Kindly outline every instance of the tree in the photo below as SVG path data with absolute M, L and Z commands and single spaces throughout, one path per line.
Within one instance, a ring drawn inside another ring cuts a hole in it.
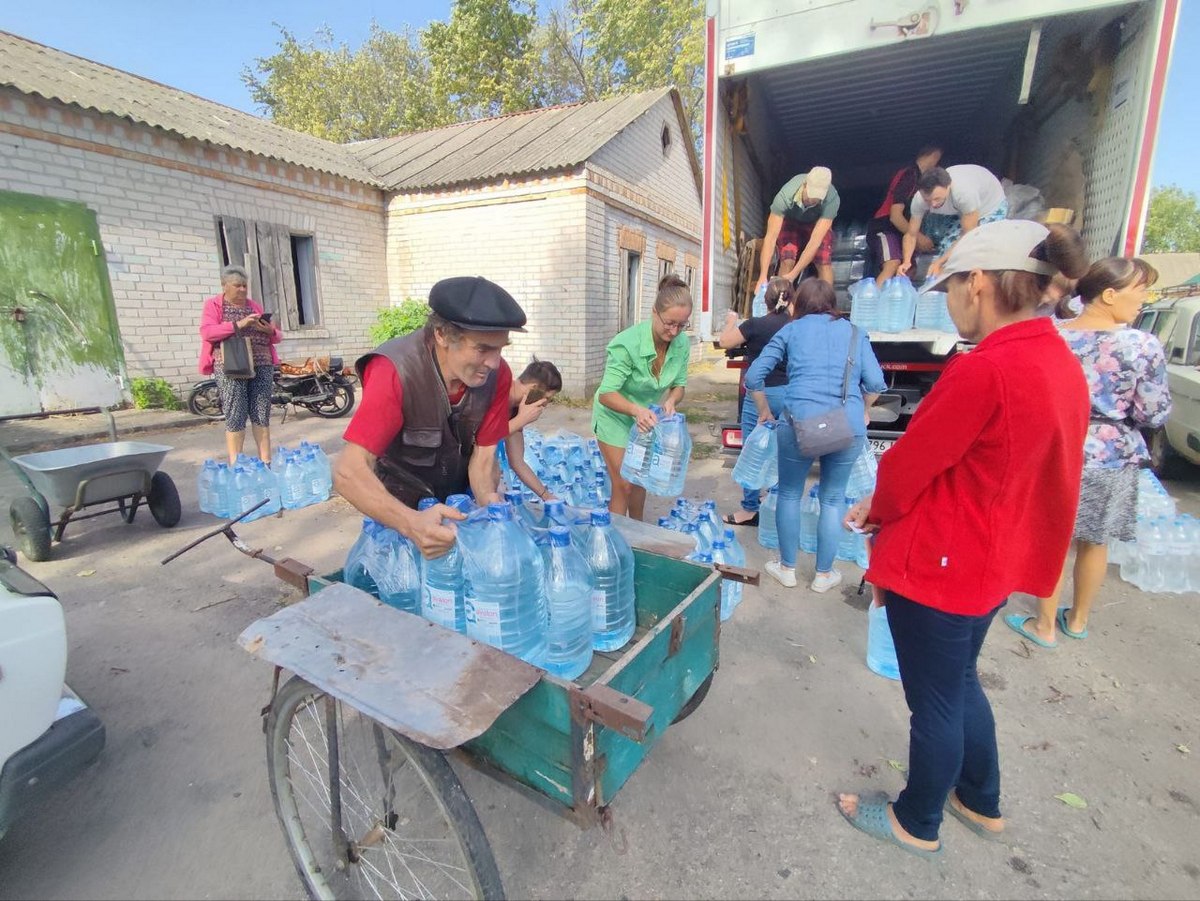
M 1200 252 L 1200 204 L 1195 193 L 1187 192 L 1174 184 L 1152 190 L 1143 242 L 1142 251 L 1147 253 Z
M 413 32 L 389 32 L 372 23 L 369 39 L 353 53 L 344 43 L 335 47 L 332 32 L 325 27 L 318 32 L 318 41 L 301 42 L 280 25 L 279 51 L 270 57 L 256 59 L 254 67 L 246 67 L 241 75 L 255 100 L 277 124 L 338 142 L 377 138 L 434 127 L 457 120 L 429 95 L 429 63 Z

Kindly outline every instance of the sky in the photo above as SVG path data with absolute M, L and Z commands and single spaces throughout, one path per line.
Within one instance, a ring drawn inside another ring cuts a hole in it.
M 366 38 L 372 19 L 388 30 L 399 30 L 406 24 L 418 27 L 448 16 L 451 0 L 245 0 L 208 0 L 202 3 L 158 0 L 6 0 L 0 4 L 0 29 L 250 112 L 257 112 L 241 79 L 242 68 L 274 52 L 279 36 L 277 22 L 301 40 L 312 39 L 323 24 L 331 28 L 337 41 L 355 47 Z M 1175 184 L 1200 194 L 1200 166 L 1195 163 L 1200 140 L 1200 118 L 1187 92 L 1200 86 L 1200 0 L 1185 0 L 1169 74 L 1152 180 L 1153 185 Z

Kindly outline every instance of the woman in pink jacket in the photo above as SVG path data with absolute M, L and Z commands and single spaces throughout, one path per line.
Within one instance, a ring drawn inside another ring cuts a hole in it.
M 221 273 L 222 293 L 206 299 L 199 329 L 202 340 L 199 367 L 202 374 L 216 374 L 226 421 L 226 447 L 231 466 L 244 448 L 246 421 L 251 421 L 259 457 L 268 463 L 271 457 L 269 424 L 274 367 L 279 361 L 274 345 L 282 339 L 282 333 L 258 303 L 248 298 L 248 281 L 246 271 L 239 266 L 227 266 Z M 225 376 L 219 342 L 236 335 L 250 338 L 255 364 L 255 376 L 250 379 L 232 379 Z

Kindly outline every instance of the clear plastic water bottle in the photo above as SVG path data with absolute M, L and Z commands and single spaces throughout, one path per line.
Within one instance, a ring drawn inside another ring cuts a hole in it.
M 1149 538 L 1150 526 L 1150 520 L 1144 515 L 1138 514 L 1136 530 L 1136 538 L 1128 558 L 1121 564 L 1120 575 L 1123 580 L 1137 587 L 1142 588 L 1146 572 L 1145 549 Z
M 621 476 L 632 484 L 647 488 L 650 463 L 652 459 L 655 437 L 654 428 L 642 433 L 635 423 L 631 428 L 620 472 Z M 659 406 L 651 405 L 649 409 L 657 416 L 662 412 Z
M 198 476 L 197 483 L 199 510 L 204 513 L 214 513 L 219 503 L 215 498 L 215 484 L 218 470 L 216 462 L 212 459 L 206 459 Z
M 763 548 L 772 549 L 779 547 L 776 525 L 776 514 L 778 494 L 778 486 L 770 489 L 761 505 L 759 513 L 759 522 L 757 530 L 757 541 Z
M 682 534 L 693 543 L 693 548 L 685 558 L 691 560 L 697 559 L 699 554 L 711 550 L 709 543 L 704 538 L 696 521 L 682 523 L 681 530 Z
M 504 498 L 513 508 L 514 516 L 520 525 L 528 529 L 538 528 L 540 518 L 524 502 L 524 497 L 520 492 L 510 491 L 505 493 Z
M 872 672 L 889 679 L 899 681 L 900 676 L 895 649 L 885 608 L 872 603 L 868 611 L 868 633 L 866 663 Z
M 865 278 L 851 287 L 850 292 L 852 297 L 851 314 L 850 318 L 852 323 L 865 331 L 882 330 L 880 319 L 880 294 L 873 278 Z
M 447 629 L 466 635 L 462 555 L 457 543 L 443 556 L 425 561 L 420 612 L 423 617 Z M 434 498 L 425 498 L 418 503 L 418 510 L 424 510 L 437 505 L 438 501 Z M 454 505 L 449 498 L 447 503 L 466 513 L 462 505 Z
M 863 450 L 856 459 L 847 482 L 846 495 L 856 500 L 861 499 L 873 493 L 875 489 L 878 466 L 876 456 L 868 445 L 864 445 Z
M 757 424 L 744 442 L 733 471 L 733 480 L 744 488 L 750 490 L 760 490 L 775 485 L 778 480 L 778 442 L 776 430 L 778 422 L 774 420 Z
M 272 469 L 277 473 L 281 473 L 286 464 L 289 452 L 287 447 L 283 445 L 277 445 L 272 456 L 271 465 Z
M 1189 581 L 1190 558 L 1194 549 L 1190 539 L 1190 530 L 1185 516 L 1177 516 L 1169 525 L 1166 541 L 1168 558 L 1166 563 L 1162 590 L 1167 592 L 1182 593 L 1190 590 Z
M 231 489 L 232 471 L 227 463 L 217 463 L 217 470 L 214 478 L 213 499 L 214 507 L 212 511 L 215 515 L 221 518 L 231 518 Z
M 253 506 L 258 500 L 258 488 L 257 483 L 250 470 L 240 464 L 234 467 L 231 496 L 234 504 L 230 514 L 231 518 L 239 516 Z
M 608 511 L 594 511 L 581 550 L 592 571 L 594 577 L 591 610 L 592 644 L 596 651 L 611 651 L 619 649 L 629 642 L 635 630 L 634 563 L 633 553 L 625 539 L 611 524 L 611 517 Z
M 379 567 L 371 572 L 379 591 L 379 599 L 389 606 L 416 615 L 420 615 L 423 586 L 422 556 L 412 542 L 395 530 L 377 524 L 378 557 Z
M 1167 577 L 1168 557 L 1166 520 L 1161 517 L 1151 521 L 1144 549 L 1145 567 L 1142 589 L 1147 592 L 1163 592 Z
M 706 550 L 710 549 L 714 541 L 723 535 L 724 528 L 715 501 L 707 500 L 701 505 L 700 509 L 696 512 L 695 521 L 699 527 Z
M 362 530 L 348 553 L 343 569 L 342 579 L 344 583 L 378 597 L 379 591 L 372 572 L 378 565 L 373 561 L 377 554 L 377 534 L 380 527 L 371 518 L 364 518 L 362 522 Z
M 886 281 L 879 299 L 880 310 L 879 323 L 880 330 L 890 333 L 898 332 L 903 330 L 901 324 L 906 303 L 906 299 L 904 291 L 897 278 L 893 277 Z
M 250 521 L 274 514 L 280 509 L 274 487 L 274 480 L 270 471 L 262 460 L 254 459 L 249 469 L 250 477 L 254 486 L 254 505 L 266 500 L 267 503 L 248 517 L 246 521 Z
M 799 535 L 799 549 L 806 553 L 816 553 L 818 540 L 818 531 L 820 511 L 820 502 L 818 494 L 818 486 L 814 486 L 805 497 L 802 502 L 800 510 Z
M 1200 521 L 1193 516 L 1186 517 L 1187 523 L 1189 545 L 1191 550 L 1188 559 L 1188 591 L 1195 592 L 1200 592 Z
M 570 681 L 583 674 L 591 664 L 593 654 L 591 609 L 594 581 L 591 569 L 581 553 L 572 545 L 570 531 L 561 525 L 550 528 L 548 546 L 543 549 L 548 616 L 547 649 L 545 668 L 553 674 Z
M 653 430 L 654 440 L 646 487 L 650 493 L 661 496 L 677 496 L 683 491 L 692 447 L 692 441 L 688 432 L 685 415 L 676 413 L 670 416 L 661 418 Z
M 511 505 L 491 503 L 477 525 L 459 523 L 458 530 L 464 555 L 464 602 L 467 635 L 512 654 L 535 666 L 544 667 L 547 653 L 547 614 L 543 564 L 540 552 L 529 535 L 514 520 Z
M 328 500 L 332 484 L 330 471 L 327 466 L 327 461 L 323 461 L 318 454 L 320 448 L 312 447 L 304 452 L 304 464 L 308 485 L 309 503 L 318 503 Z
M 728 579 L 722 579 L 720 591 L 720 618 L 722 622 L 728 620 L 742 600 L 743 588 L 742 583 Z M 714 563 L 729 565 L 738 565 L 735 561 L 735 556 L 727 546 L 723 537 L 713 542 L 711 555 Z
M 281 475 L 281 501 L 284 509 L 298 509 L 306 503 L 307 497 L 304 485 L 304 476 L 302 464 L 293 453 L 288 453 Z
M 738 539 L 735 531 L 731 528 L 725 528 L 723 535 L 724 541 L 733 559 L 731 565 L 742 567 L 746 566 L 747 559 L 745 550 Z

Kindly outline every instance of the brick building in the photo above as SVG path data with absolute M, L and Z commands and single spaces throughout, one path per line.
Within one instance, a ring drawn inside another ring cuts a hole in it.
M 528 334 L 516 335 L 510 361 L 518 369 L 533 353 L 560 363 L 569 393 L 582 394 L 599 382 L 605 343 L 622 325 L 648 314 L 657 280 L 668 269 L 697 281 L 700 204 L 697 163 L 677 94 L 671 89 L 478 121 L 401 137 L 338 146 L 183 92 L 0 32 L 0 326 L 0 415 L 105 404 L 128 394 L 126 379 L 154 375 L 181 389 L 196 378 L 197 324 L 203 299 L 219 291 L 218 272 L 227 261 L 247 265 L 254 296 L 275 312 L 285 331 L 284 359 L 337 353 L 349 359 L 369 348 L 367 331 L 379 308 L 409 297 L 424 298 L 432 282 L 449 275 L 482 274 L 509 288 L 529 314 Z

